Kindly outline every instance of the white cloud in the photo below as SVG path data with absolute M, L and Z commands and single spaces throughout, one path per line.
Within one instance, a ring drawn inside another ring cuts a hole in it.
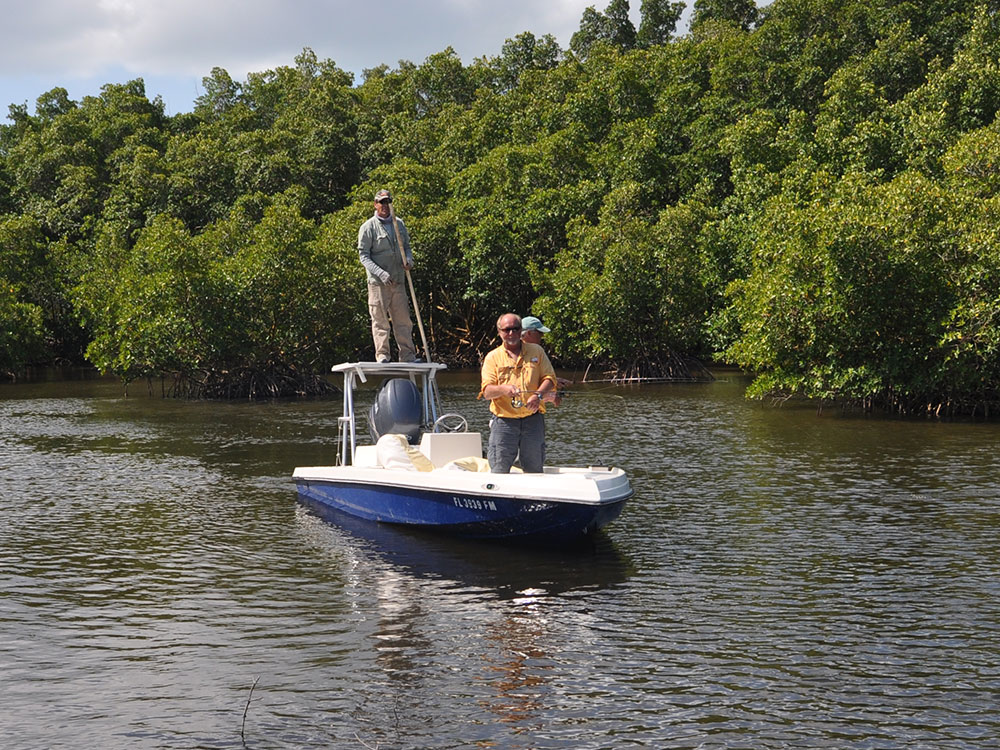
M 385 0 L 370 4 L 327 0 L 38 0 L 6 8 L 0 34 L 0 74 L 61 72 L 89 74 L 116 65 L 136 72 L 206 74 L 217 64 L 243 74 L 262 65 L 287 63 L 306 46 L 346 67 L 371 67 L 382 62 L 393 65 L 401 58 L 417 62 L 451 44 L 464 58 L 497 53 L 505 39 L 524 31 L 555 34 L 565 45 L 591 0 L 557 0 L 548 4 L 529 0 Z
M 186 111 L 199 91 L 200 82 L 215 67 L 223 67 L 238 82 L 249 73 L 294 64 L 294 57 L 307 47 L 360 78 L 362 70 L 384 64 L 395 68 L 401 59 L 419 63 L 450 45 L 467 65 L 477 57 L 498 55 L 505 40 L 527 30 L 538 36 L 552 34 L 565 49 L 587 6 L 606 7 L 607 1 L 581 0 L 386 0 L 369 3 L 346 0 L 35 0 L 8 4 L 0 28 L 0 104 L 30 102 L 57 85 L 69 89 L 71 98 L 100 94 L 100 86 L 142 76 L 149 96 L 163 95 L 170 112 Z M 631 0 L 633 21 L 638 24 L 640 0 Z

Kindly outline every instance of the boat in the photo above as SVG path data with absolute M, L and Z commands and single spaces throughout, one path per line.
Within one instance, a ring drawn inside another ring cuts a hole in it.
M 436 362 L 392 363 L 354 362 L 335 365 L 331 370 L 343 378 L 343 414 L 339 417 L 337 461 L 336 465 L 297 467 L 293 474 L 299 497 L 305 504 L 332 509 L 366 521 L 432 530 L 464 538 L 521 541 L 569 541 L 593 534 L 616 519 L 634 492 L 624 469 L 606 466 L 545 466 L 542 473 L 491 474 L 483 452 L 482 434 L 468 430 L 468 422 L 462 415 L 442 412 L 437 375 L 447 366 Z M 360 441 L 355 395 L 358 385 L 383 378 L 367 416 L 371 445 Z

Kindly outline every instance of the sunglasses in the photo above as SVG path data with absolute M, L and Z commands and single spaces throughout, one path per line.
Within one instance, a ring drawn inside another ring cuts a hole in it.
M 384 198 L 377 201 L 376 202 L 383 205 L 392 203 L 392 198 Z
M 507 327 L 499 329 L 503 332 L 508 333 L 510 333 L 522 330 L 520 326 L 516 326 L 512 327 Z

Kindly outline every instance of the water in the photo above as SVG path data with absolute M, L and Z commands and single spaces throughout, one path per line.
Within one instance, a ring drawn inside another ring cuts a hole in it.
M 164 400 L 102 381 L 0 385 L 0 748 L 24 748 L 1000 748 L 1000 564 L 996 534 L 1000 526 L 1000 426 L 884 420 L 748 403 L 741 398 L 742 378 L 725 373 L 715 384 L 599 388 L 572 396 L 548 418 L 550 462 L 616 464 L 628 469 L 637 492 L 621 516 L 589 549 L 533 551 L 320 520 L 297 503 L 290 470 L 331 460 L 340 402 L 232 404 Z M 442 385 L 445 401 L 485 433 L 487 418 L 473 376 L 449 374 Z

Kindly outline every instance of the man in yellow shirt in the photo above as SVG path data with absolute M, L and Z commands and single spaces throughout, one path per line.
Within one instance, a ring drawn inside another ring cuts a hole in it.
M 509 473 L 511 466 L 520 455 L 521 470 L 531 473 L 542 472 L 545 456 L 545 429 L 543 400 L 549 400 L 556 385 L 554 370 L 544 350 L 539 345 L 521 341 L 521 319 L 516 314 L 506 313 L 497 320 L 497 328 L 502 344 L 487 354 L 482 364 L 480 397 L 490 400 L 491 420 L 487 456 L 492 473 Z

